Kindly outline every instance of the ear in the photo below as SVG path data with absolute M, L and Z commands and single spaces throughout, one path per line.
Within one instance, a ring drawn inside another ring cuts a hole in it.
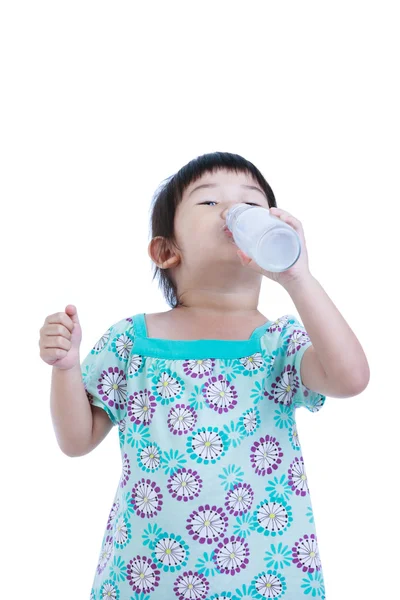
M 161 269 L 166 269 L 177 266 L 180 262 L 180 256 L 174 253 L 170 247 L 167 239 L 161 236 L 157 236 L 151 240 L 148 247 L 148 253 L 153 262 Z

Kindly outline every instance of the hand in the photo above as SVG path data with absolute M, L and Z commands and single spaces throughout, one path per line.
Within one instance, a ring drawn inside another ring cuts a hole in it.
M 284 222 L 293 227 L 299 236 L 301 243 L 301 252 L 299 257 L 295 264 L 287 270 L 282 272 L 271 272 L 263 269 L 253 260 L 242 251 L 238 249 L 237 253 L 241 261 L 243 266 L 247 267 L 263 275 L 284 286 L 293 281 L 299 280 L 310 275 L 306 245 L 303 229 L 301 222 L 286 211 L 277 207 L 272 207 L 269 212 L 273 216 L 279 217 Z
M 40 356 L 44 362 L 61 370 L 68 370 L 80 364 L 79 349 L 82 337 L 82 332 L 75 305 L 68 305 L 64 312 L 60 312 L 47 316 L 43 326 L 40 330 L 40 337 L 39 341 L 40 351 Z

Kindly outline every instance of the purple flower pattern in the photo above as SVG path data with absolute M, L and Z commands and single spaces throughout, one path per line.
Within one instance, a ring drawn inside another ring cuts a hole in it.
M 185 343 L 185 351 L 179 352 L 181 342 L 146 338 L 146 346 L 141 346 L 143 321 L 136 315 L 109 328 L 92 349 L 82 366 L 83 383 L 90 405 L 102 407 L 118 430 L 121 458 L 120 482 L 110 510 L 91 592 L 93 598 L 111 597 L 117 600 L 133 597 L 143 600 L 202 600 L 264 598 L 283 600 L 311 595 L 325 599 L 325 589 L 308 485 L 294 412 L 302 405 L 314 413 L 322 408 L 326 398 L 302 385 L 300 374 L 301 355 L 312 342 L 301 324 L 289 315 L 268 323 L 260 337 L 253 336 L 250 343 L 241 341 L 243 352 L 235 352 L 236 342 L 223 341 L 205 357 L 206 340 Z M 266 546 L 266 537 L 278 543 Z M 304 573 L 304 579 L 296 577 L 294 571 Z M 260 568 L 260 558 L 264 559 L 265 569 Z M 192 350 L 199 347 L 199 357 Z
M 226 497 L 225 506 L 229 514 L 236 516 L 240 516 L 249 511 L 252 505 L 254 496 L 254 492 L 249 484 L 245 483 L 237 483 L 228 492 Z
M 267 434 L 265 437 L 261 437 L 259 440 L 255 441 L 251 448 L 251 453 L 250 458 L 251 464 L 256 474 L 262 476 L 271 474 L 273 470 L 277 470 L 282 461 L 283 454 L 282 449 L 276 437 Z
M 302 457 L 295 457 L 294 461 L 292 462 L 288 471 L 288 483 L 291 488 L 295 493 L 297 495 L 305 496 L 309 492 L 303 459 Z
M 131 498 L 131 502 L 135 509 L 137 515 L 143 518 L 150 518 L 156 516 L 161 511 L 163 503 L 161 491 L 160 487 L 158 486 L 156 482 L 149 479 L 142 478 L 140 481 L 133 486 Z
M 172 476 L 168 479 L 167 488 L 173 498 L 180 502 L 181 501 L 187 502 L 188 501 L 198 497 L 203 486 L 202 480 L 197 472 L 191 469 L 181 468 L 174 472 Z
M 239 537 L 231 534 L 230 538 L 226 537 L 219 543 L 214 551 L 213 558 L 219 572 L 232 576 L 240 572 L 247 567 L 249 560 L 249 545 L 244 538 Z
M 205 506 L 201 506 L 190 514 L 187 520 L 188 524 L 186 528 L 190 536 L 195 540 L 202 544 L 206 543 L 210 544 L 218 540 L 226 531 L 228 524 L 228 518 L 222 508 L 206 504 Z
M 139 425 L 142 424 L 146 426 L 150 425 L 153 416 L 157 405 L 154 395 L 147 388 L 138 392 L 136 391 L 129 396 L 127 411 L 128 417 L 130 421 Z
M 237 403 L 237 392 L 234 386 L 220 374 L 220 375 L 211 377 L 204 385 L 203 389 L 202 389 L 205 400 L 208 406 L 216 411 L 220 414 L 234 408 Z
M 197 420 L 197 415 L 195 411 L 191 406 L 183 404 L 175 404 L 171 409 L 168 415 L 167 421 L 169 430 L 175 435 L 184 435 L 193 430 Z

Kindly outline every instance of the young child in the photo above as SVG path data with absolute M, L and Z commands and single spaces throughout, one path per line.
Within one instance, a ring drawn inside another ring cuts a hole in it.
M 122 319 L 107 329 L 81 364 L 81 375 L 93 417 L 93 433 L 84 453 L 93 450 L 115 425 L 118 429 L 122 463 L 121 476 L 107 522 L 90 599 L 113 598 L 123 600 L 224 600 L 325 598 L 325 588 L 308 483 L 295 418 L 295 408 L 304 407 L 314 413 L 321 409 L 327 396 L 344 398 L 360 394 L 368 383 L 370 367 L 355 335 L 309 270 L 302 223 L 277 206 L 273 192 L 256 166 L 234 153 L 212 153 L 193 159 L 156 192 L 152 209 L 152 237 L 148 250 L 170 311 L 152 314 L 141 313 Z M 303 244 L 300 257 L 293 267 L 282 273 L 266 272 L 238 249 L 224 225 L 227 209 L 239 202 L 265 207 L 297 230 Z M 266 317 L 257 309 L 263 275 L 282 285 L 289 293 L 305 325 L 289 313 L 278 318 Z M 65 318 L 80 331 L 75 306 L 67 306 Z

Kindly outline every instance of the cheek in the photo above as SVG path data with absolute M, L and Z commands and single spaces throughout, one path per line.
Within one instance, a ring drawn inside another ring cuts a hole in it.
M 200 240 L 209 239 L 210 233 L 207 234 L 207 229 L 206 225 L 203 220 L 197 220 L 191 219 L 185 221 L 183 220 L 177 223 L 176 236 L 179 241 L 181 245 L 189 247 L 199 243 Z
M 184 254 L 189 255 L 193 255 L 194 253 L 198 253 L 199 249 L 201 246 L 201 234 L 197 228 L 188 225 L 184 231 L 176 232 L 176 238 L 177 244 L 180 250 Z
M 193 227 L 193 228 L 187 230 L 182 241 L 184 248 L 188 251 L 192 253 L 197 253 L 202 252 L 207 249 L 210 244 L 210 242 L 207 238 L 204 232 L 201 231 L 200 228 Z
M 182 213 L 180 216 L 176 215 L 174 226 L 177 242 L 183 252 L 187 252 L 193 255 L 200 252 L 207 253 L 207 250 L 212 248 L 215 253 L 215 246 L 221 242 L 215 227 L 215 219 L 211 216 L 207 220 L 207 215 L 203 214 L 201 218 L 194 216 L 187 218 Z M 223 225 L 221 221 L 221 227 Z

